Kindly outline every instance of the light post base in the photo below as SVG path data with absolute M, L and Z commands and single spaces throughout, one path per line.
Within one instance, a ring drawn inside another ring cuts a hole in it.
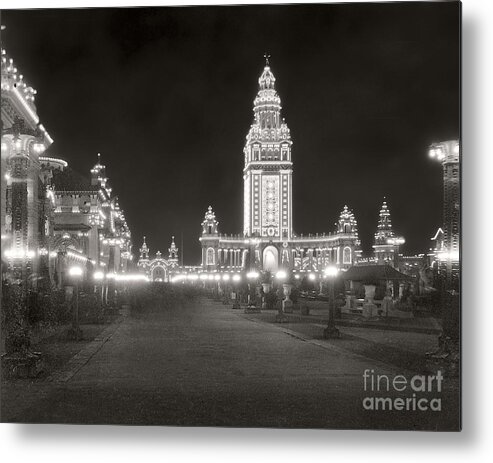
M 323 335 L 324 339 L 337 339 L 341 337 L 341 334 L 339 330 L 334 326 L 328 326 L 323 330 Z

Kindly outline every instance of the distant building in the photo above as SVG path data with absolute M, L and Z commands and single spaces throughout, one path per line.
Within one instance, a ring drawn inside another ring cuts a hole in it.
M 150 281 L 161 282 L 170 282 L 174 275 L 184 270 L 178 263 L 178 248 L 175 243 L 173 235 L 170 246 L 168 249 L 168 258 L 164 258 L 161 252 L 157 251 L 154 258 L 150 258 L 150 251 L 147 245 L 145 236 L 140 251 L 140 256 L 138 262 L 138 267 L 146 274 Z
M 120 207 L 118 197 L 113 195 L 106 176 L 105 166 L 101 164 L 99 154 L 98 161 L 91 171 L 91 177 L 86 177 L 79 174 L 68 167 L 61 169 L 53 169 L 49 180 L 55 199 L 53 243 L 59 255 L 57 266 L 58 279 L 61 285 L 65 269 L 77 263 L 91 270 L 98 269 L 107 273 L 120 273 L 126 271 L 132 260 L 131 247 L 131 234 L 123 212 Z M 51 169 L 48 165 L 45 169 Z

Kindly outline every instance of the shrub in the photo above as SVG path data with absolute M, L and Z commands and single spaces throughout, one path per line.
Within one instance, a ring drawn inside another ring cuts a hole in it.
M 105 317 L 103 311 L 102 306 L 96 294 L 92 293 L 81 293 L 79 296 L 79 319 L 80 323 L 95 324 L 102 323 Z
M 274 291 L 271 291 L 265 295 L 265 300 L 267 308 L 268 309 L 274 309 L 276 304 L 278 300 L 278 296 L 277 295 Z
M 298 303 L 299 298 L 300 294 L 300 292 L 297 288 L 293 287 L 290 294 L 290 298 L 294 304 Z

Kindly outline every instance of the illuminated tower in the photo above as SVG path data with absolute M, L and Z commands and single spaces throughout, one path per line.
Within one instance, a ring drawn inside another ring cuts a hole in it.
M 174 264 L 175 266 L 178 265 L 178 248 L 175 243 L 174 238 L 172 235 L 172 239 L 170 247 L 168 248 L 169 256 L 169 262 Z
M 379 218 L 377 227 L 377 231 L 375 235 L 375 244 L 378 245 L 386 244 L 388 239 L 393 237 L 394 233 L 392 227 L 390 213 L 387 204 L 384 200 L 379 214 Z
M 344 268 L 347 268 L 355 263 L 361 255 L 360 242 L 358 235 L 358 230 L 357 221 L 352 211 L 345 205 L 336 224 L 335 232 L 339 239 L 339 245 L 336 251 L 336 262 Z
M 144 268 L 148 265 L 149 261 L 149 249 L 146 243 L 146 238 L 144 235 L 143 239 L 143 243 L 142 246 L 139 251 L 140 251 L 140 255 L 138 263 L 138 266 L 144 267 Z
M 218 228 L 219 223 L 216 219 L 215 213 L 213 211 L 211 206 L 209 206 L 205 214 L 202 224 L 202 235 L 200 239 L 202 247 L 202 263 L 203 267 L 212 270 L 217 267 L 219 259 L 219 252 L 218 248 L 220 239 Z
M 377 231 L 375 234 L 375 243 L 373 246 L 376 258 L 379 264 L 388 263 L 397 266 L 397 261 L 399 253 L 399 246 L 405 243 L 404 237 L 395 236 L 392 226 L 389 208 L 388 207 L 386 201 L 384 200 L 379 214 L 379 218 L 377 227 Z
M 266 63 L 263 71 L 258 81 L 259 85 L 258 93 L 254 101 L 254 120 L 247 135 L 244 150 L 244 235 L 249 236 L 269 237 L 277 241 L 290 239 L 292 235 L 292 172 L 291 151 L 292 143 L 288 126 L 281 117 L 281 101 L 275 89 L 275 79 L 269 64 L 269 58 L 266 54 Z

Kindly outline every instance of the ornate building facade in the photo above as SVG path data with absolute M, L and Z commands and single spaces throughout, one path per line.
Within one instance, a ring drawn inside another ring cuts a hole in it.
M 2 124 L 1 147 L 1 219 L 2 267 L 6 266 L 8 271 L 16 280 L 31 281 L 33 285 L 37 285 L 37 279 L 30 276 L 46 272 L 53 258 L 49 251 L 48 237 L 50 232 L 49 220 L 53 197 L 45 187 L 41 172 L 41 154 L 52 145 L 53 140 L 40 122 L 35 103 L 36 91 L 26 81 L 4 49 L 1 49 L 1 120 Z
M 13 60 L 3 49 L 1 55 L 1 117 L 2 125 L 1 148 L 1 228 L 2 250 L 2 278 L 23 283 L 25 288 L 38 288 L 40 284 L 64 286 L 66 270 L 75 265 L 80 266 L 88 278 L 96 269 L 109 273 L 125 272 L 132 258 L 130 232 L 123 213 L 105 177 L 105 168 L 99 161 L 91 171 L 91 176 L 87 177 L 74 172 L 64 160 L 45 154 L 53 141 L 41 123 L 34 103 L 36 92 L 18 71 Z
M 299 278 L 304 272 L 321 273 L 329 266 L 334 266 L 344 271 L 355 265 L 387 265 L 405 273 L 413 275 L 429 262 L 425 254 L 406 256 L 400 252 L 405 239 L 394 231 L 389 207 L 384 197 L 377 220 L 372 255 L 363 258 L 359 238 L 357 221 L 353 212 L 346 204 L 343 208 L 333 230 L 320 234 L 297 234 L 293 228 L 293 141 L 287 124 L 281 113 L 281 100 L 275 88 L 276 80 L 267 58 L 265 66 L 258 80 L 258 91 L 253 103 L 253 121 L 247 134 L 243 152 L 244 161 L 243 174 L 243 233 L 231 235 L 221 233 L 220 223 L 212 206 L 207 207 L 201 225 L 201 264 L 197 266 L 181 267 L 175 259 L 163 259 L 159 252 L 154 259 L 149 259 L 149 252 L 145 240 L 140 253 L 139 266 L 151 280 L 173 281 L 173 278 L 206 279 L 220 278 L 220 274 L 256 271 L 269 271 L 276 274 L 279 270 L 292 270 Z M 456 171 L 447 167 L 447 175 L 452 178 Z M 448 196 L 453 196 L 452 189 L 448 187 Z M 445 217 L 453 217 L 452 213 L 448 212 Z
M 345 205 L 333 232 L 305 236 L 296 234 L 293 229 L 292 201 L 293 195 L 292 177 L 293 171 L 292 151 L 293 143 L 288 126 L 281 114 L 281 100 L 275 88 L 276 79 L 267 60 L 258 82 L 259 88 L 253 103 L 253 122 L 246 137 L 243 174 L 244 188 L 244 226 L 242 235 L 224 235 L 219 232 L 219 223 L 211 206 L 205 213 L 200 240 L 202 248 L 202 268 L 207 271 L 254 269 L 276 272 L 280 269 L 292 269 L 302 271 L 320 271 L 329 265 L 336 265 L 341 268 L 347 268 L 356 263 L 361 253 L 356 220 L 353 213 Z
M 131 234 L 123 211 L 120 206 L 118 197 L 114 195 L 106 176 L 106 167 L 102 164 L 98 154 L 98 160 L 90 172 L 90 177 L 78 174 L 67 166 L 63 169 L 53 169 L 53 160 L 50 165 L 44 164 L 44 170 L 50 171 L 48 182 L 55 198 L 54 221 L 52 239 L 53 245 L 58 254 L 57 269 L 58 283 L 62 284 L 66 268 L 76 262 L 89 269 L 102 271 L 111 274 L 124 273 L 131 266 L 132 254 Z
M 138 262 L 138 266 L 146 275 L 150 281 L 161 282 L 168 282 L 172 279 L 174 274 L 178 273 L 182 270 L 179 266 L 178 253 L 179 250 L 174 241 L 174 237 L 173 235 L 170 246 L 168 249 L 168 258 L 164 258 L 161 252 L 157 251 L 154 258 L 150 258 L 150 250 L 146 242 L 146 239 L 144 235 L 142 247 L 139 249 L 140 254 Z

